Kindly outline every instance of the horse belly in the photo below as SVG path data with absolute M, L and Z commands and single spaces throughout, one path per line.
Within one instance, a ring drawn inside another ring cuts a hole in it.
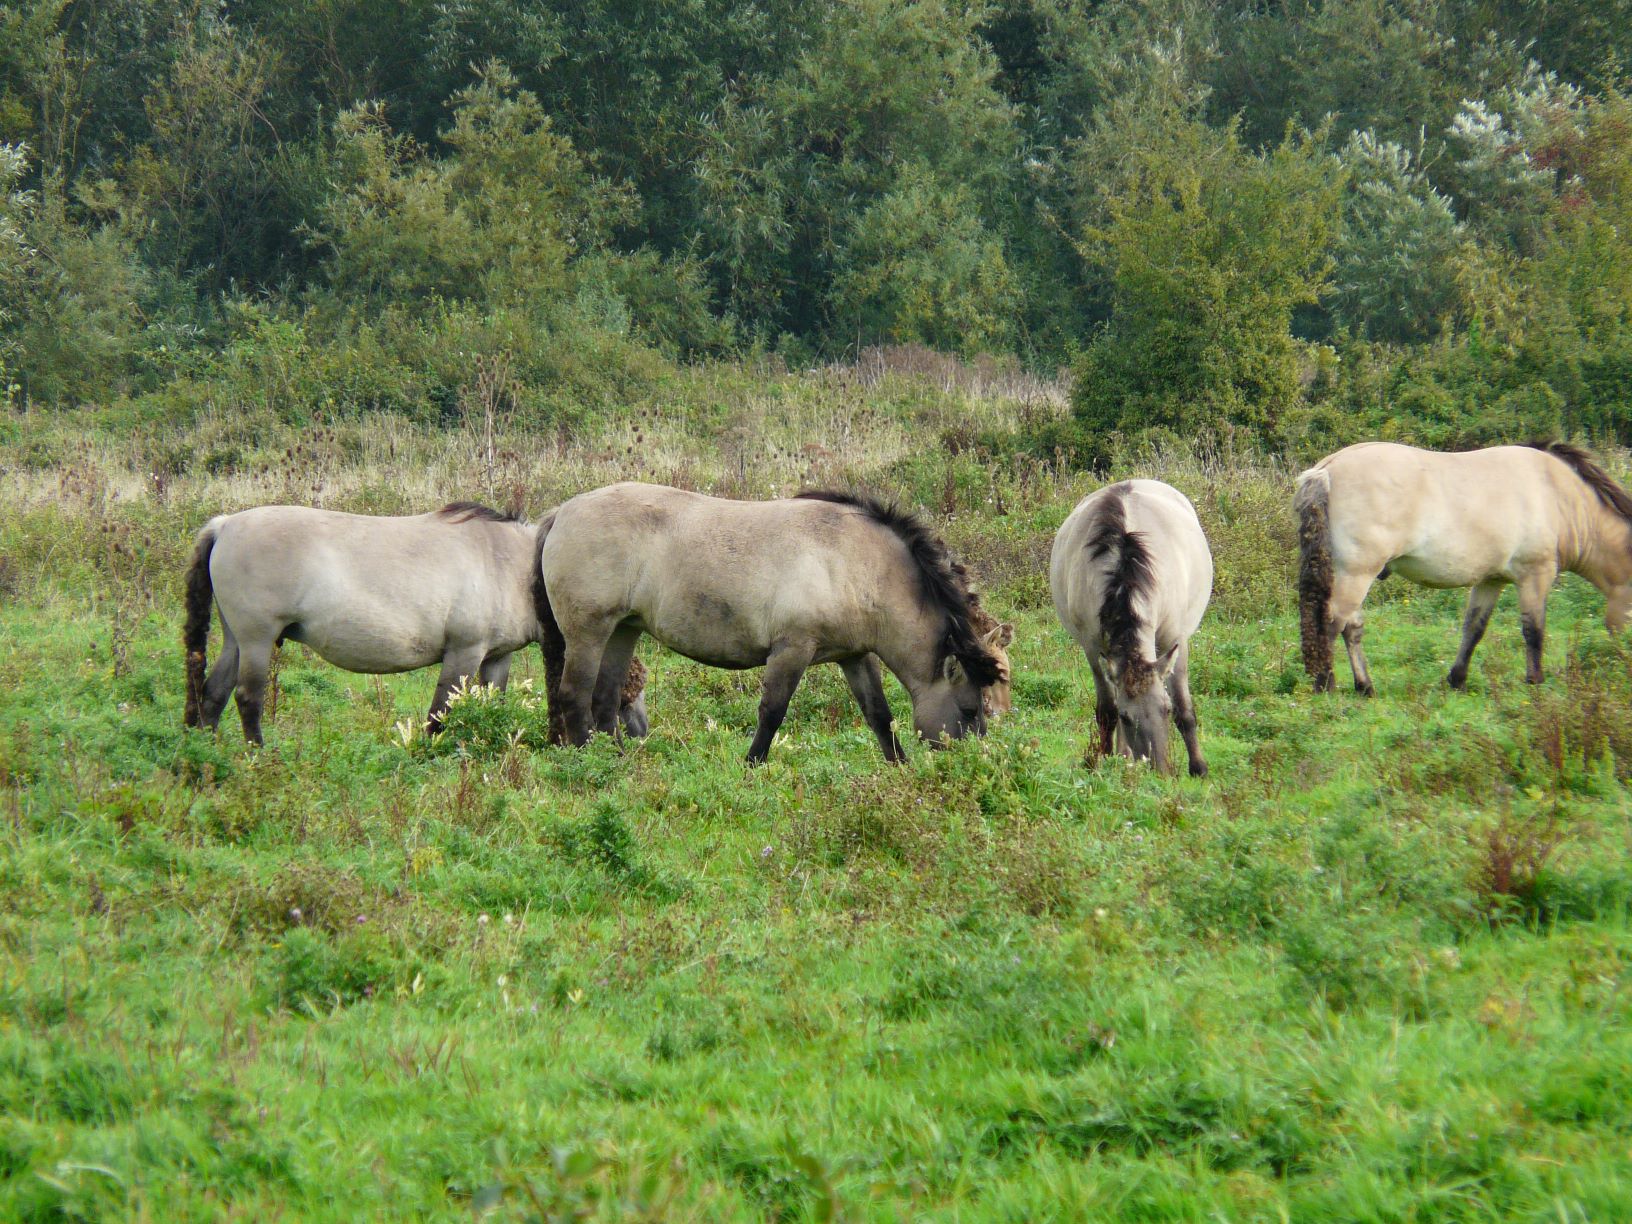
M 447 645 L 445 628 L 438 626 L 405 624 L 399 621 L 347 617 L 318 620 L 294 626 L 288 636 L 305 644 L 327 661 L 348 671 L 373 674 L 387 674 L 414 670 L 440 663 Z

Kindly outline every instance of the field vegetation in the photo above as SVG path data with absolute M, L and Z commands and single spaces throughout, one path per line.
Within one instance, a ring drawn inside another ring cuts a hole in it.
M 1092 685 L 1049 608 L 1043 567 L 1054 527 L 1099 477 L 1002 447 L 1069 411 L 1058 387 L 882 352 L 865 364 L 779 377 L 758 369 L 700 371 L 574 436 L 429 427 L 396 417 L 296 429 L 242 410 L 203 412 L 181 438 L 125 409 L 8 420 L 0 764 L 5 814 L 0 992 L 1 1211 L 15 1218 L 337 1218 L 497 1213 L 498 1218 L 1618 1219 L 1632 1198 L 1626 1162 L 1632 677 L 1590 588 L 1571 578 L 1555 594 L 1545 686 L 1524 686 L 1516 614 L 1505 600 L 1465 695 L 1445 688 L 1458 597 L 1383 583 L 1369 633 L 1380 696 L 1315 698 L 1301 676 L 1296 638 L 1288 467 L 1234 453 L 1128 453 L 1116 471 L 1161 476 L 1193 496 L 1219 559 L 1216 602 L 1193 653 L 1210 779 L 1200 783 L 1090 758 Z M 569 492 L 627 474 L 758 497 L 827 482 L 893 490 L 930 510 L 979 575 L 992 608 L 1017 622 L 1015 711 L 986 738 L 886 767 L 834 668 L 811 673 L 768 767 L 744 767 L 758 678 L 709 670 L 648 647 L 653 735 L 643 743 L 548 749 L 536 651 L 507 695 L 471 694 L 435 741 L 414 733 L 431 677 L 352 677 L 289 645 L 277 667 L 265 750 L 181 729 L 180 576 L 193 527 L 215 508 L 280 499 L 386 513 L 477 492 L 539 512 Z

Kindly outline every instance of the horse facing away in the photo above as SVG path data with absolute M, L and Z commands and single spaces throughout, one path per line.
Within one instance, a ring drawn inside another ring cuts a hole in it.
M 1188 685 L 1188 644 L 1209 603 L 1213 576 L 1212 556 L 1194 509 L 1183 493 L 1161 482 L 1141 479 L 1112 484 L 1081 500 L 1057 533 L 1050 558 L 1050 583 L 1059 620 L 1087 655 L 1094 677 L 1101 752 L 1112 753 L 1119 730 L 1122 751 L 1135 759 L 1148 758 L 1157 771 L 1167 773 L 1169 720 L 1175 720 L 1187 749 L 1190 774 L 1203 777 L 1208 770 L 1200 750 L 1194 703 Z
M 262 707 L 273 649 L 285 639 L 303 642 L 328 661 L 354 673 L 394 673 L 442 664 L 428 718 L 435 731 L 453 690 L 471 678 L 502 687 L 507 683 L 511 654 L 540 636 L 533 592 L 538 533 L 535 526 L 480 505 L 460 502 L 428 514 L 406 517 L 373 517 L 291 506 L 267 506 L 212 518 L 198 534 L 186 581 L 186 725 L 214 729 L 234 689 L 246 740 L 260 744 Z M 206 650 L 212 603 L 219 607 L 223 629 L 223 651 L 206 679 Z M 645 703 L 638 689 L 622 709 L 623 725 L 634 735 L 646 733 Z M 644 682 L 644 670 L 634 661 L 630 682 Z
M 585 743 L 593 730 L 611 731 L 616 680 L 643 632 L 701 664 L 732 669 L 765 667 L 758 726 L 747 757 L 751 764 L 764 761 L 803 672 L 814 663 L 837 662 L 888 760 L 903 759 L 882 684 L 879 660 L 897 676 L 912 698 L 916 730 L 929 741 L 985 731 L 982 689 L 998 681 L 997 661 L 971 625 L 967 584 L 940 541 L 914 517 L 866 497 L 822 491 L 770 502 L 740 502 L 654 485 L 622 482 L 566 501 L 541 527 L 539 610 L 547 668 L 559 677 L 559 736 L 573 744 Z
M 1561 569 L 1580 574 L 1606 595 L 1605 625 L 1616 633 L 1632 615 L 1632 498 L 1581 448 L 1556 441 L 1445 454 L 1391 443 L 1365 443 L 1342 449 L 1299 476 L 1294 504 L 1300 518 L 1300 622 L 1303 660 L 1318 692 L 1334 688 L 1332 648 L 1336 636 L 1344 638 L 1357 692 L 1372 694 L 1373 686 L 1362 646 L 1364 618 L 1360 607 L 1373 581 L 1394 572 L 1420 585 L 1438 588 L 1471 587 L 1459 651 L 1447 678 L 1455 690 L 1465 686 L 1469 663 L 1505 584 L 1516 584 L 1526 656 L 1526 682 L 1541 682 L 1547 595 Z

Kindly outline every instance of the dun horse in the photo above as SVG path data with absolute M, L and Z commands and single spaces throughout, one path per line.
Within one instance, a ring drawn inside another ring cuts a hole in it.
M 1065 628 L 1084 650 L 1094 675 L 1100 750 L 1113 752 L 1119 731 L 1122 752 L 1136 759 L 1148 758 L 1156 770 L 1167 773 L 1169 718 L 1175 720 L 1186 745 L 1191 775 L 1202 776 L 1208 771 L 1200 750 L 1194 704 L 1188 685 L 1188 641 L 1200 623 L 1210 598 L 1213 573 L 1211 553 L 1194 510 L 1186 496 L 1164 483 L 1134 479 L 1105 487 L 1079 502 L 1053 541 L 1049 578 L 1056 610 Z
M 985 731 L 982 689 L 998 680 L 997 661 L 971 625 L 968 586 L 939 539 L 914 517 L 865 497 L 821 492 L 770 502 L 729 501 L 662 486 L 622 483 L 586 493 L 563 504 L 541 527 L 539 610 L 547 667 L 559 668 L 560 735 L 575 745 L 613 727 L 618 677 L 643 632 L 697 662 L 729 669 L 765 667 L 758 725 L 747 759 L 762 763 L 804 671 L 814 663 L 838 662 L 887 759 L 903 759 L 882 684 L 879 660 L 897 676 L 912 698 L 916 730 L 931 742 Z
M 437 512 L 411 517 L 372 517 L 290 506 L 261 507 L 214 518 L 199 532 L 186 582 L 186 725 L 214 729 L 234 689 L 245 737 L 261 743 L 261 712 L 273 649 L 284 640 L 303 641 L 327 661 L 352 672 L 393 673 L 442 664 L 428 717 L 434 731 L 454 689 L 471 678 L 504 687 L 512 653 L 540 635 L 534 600 L 538 528 L 474 503 L 454 503 Z M 645 734 L 644 669 L 635 661 L 619 714 L 631 734 Z M 206 681 L 206 650 L 212 602 L 219 606 L 223 629 L 223 651 Z
M 1294 503 L 1300 518 L 1300 617 L 1303 660 L 1319 692 L 1334 687 L 1332 645 L 1340 634 L 1346 645 L 1356 690 L 1368 695 L 1374 690 L 1362 646 L 1362 603 L 1373 581 L 1394 572 L 1425 587 L 1471 587 L 1459 651 L 1447 679 L 1452 688 L 1464 688 L 1470 660 L 1504 586 L 1517 584 L 1528 683 L 1541 682 L 1547 595 L 1561 569 L 1580 574 L 1606 595 L 1606 625 L 1614 633 L 1632 616 L 1632 498 L 1580 448 L 1556 442 L 1490 448 L 1464 453 L 1440 453 L 1389 443 L 1365 443 L 1332 454 L 1299 477 Z

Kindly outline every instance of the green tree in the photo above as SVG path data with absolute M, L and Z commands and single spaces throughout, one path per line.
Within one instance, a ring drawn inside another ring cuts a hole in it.
M 1469 239 L 1448 198 L 1429 184 L 1408 150 L 1393 142 L 1380 140 L 1369 130 L 1352 134 L 1340 157 L 1347 179 L 1342 221 L 1334 247 L 1333 293 L 1329 303 L 1336 322 L 1358 334 L 1402 343 L 1429 339 L 1453 321 L 1465 302 L 1465 287 L 1458 272 Z
M 1012 344 L 1019 293 L 999 236 L 983 224 L 966 188 L 946 188 L 926 169 L 917 166 L 904 172 L 898 185 L 858 217 L 840 259 L 833 290 L 832 316 L 841 334 L 853 334 L 863 342 L 885 338 L 900 342 L 918 342 L 944 350 L 966 353 L 1000 350 Z
M 1259 154 L 1245 149 L 1235 124 L 1219 132 L 1194 119 L 1173 113 L 1158 144 L 1129 148 L 1120 180 L 1105 186 L 1100 204 L 1105 219 L 1087 230 L 1083 253 L 1107 275 L 1111 288 L 1111 318 L 1077 362 L 1074 406 L 1078 420 L 1090 433 L 1163 427 L 1189 433 L 1224 423 L 1272 432 L 1300 400 L 1301 355 L 1290 329 L 1293 309 L 1316 302 L 1327 285 L 1331 243 L 1338 217 L 1343 174 L 1335 160 L 1319 151 L 1320 135 L 1288 135 L 1278 146 Z

